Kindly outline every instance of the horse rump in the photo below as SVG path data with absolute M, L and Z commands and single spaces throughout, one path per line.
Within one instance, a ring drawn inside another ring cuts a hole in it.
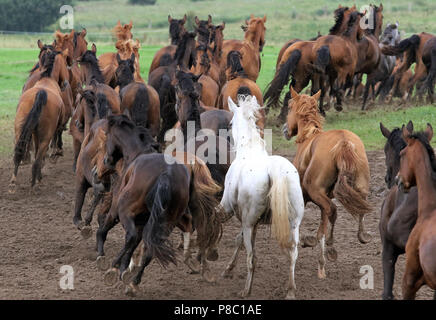
M 325 45 L 326 46 L 321 46 L 321 47 L 317 52 L 316 60 L 314 66 L 313 64 L 314 71 L 320 73 L 324 74 L 326 73 L 326 69 L 328 65 L 330 62 L 331 57 L 330 55 L 330 51 L 329 47 Z
M 37 129 L 39 121 L 43 106 L 47 103 L 47 92 L 44 90 L 39 90 L 35 97 L 34 103 L 24 123 L 21 128 L 21 132 L 14 149 L 14 164 L 17 169 L 18 167 L 24 157 L 30 143 L 33 132 Z
M 167 209 L 170 204 L 172 191 L 170 178 L 168 172 L 164 172 L 159 175 L 150 191 L 149 191 L 145 200 L 148 209 L 150 213 L 148 221 L 143 232 L 143 240 L 150 256 L 157 258 L 160 264 L 165 267 L 170 263 L 176 264 L 175 253 L 172 247 L 167 242 L 170 230 L 166 220 Z
M 281 92 L 284 86 L 289 82 L 291 74 L 295 71 L 300 60 L 302 55 L 300 50 L 294 50 L 289 57 L 285 63 L 281 64 L 275 75 L 273 79 L 267 86 L 266 91 L 264 95 L 264 99 L 268 108 L 271 106 L 275 107 L 280 104 L 280 98 Z

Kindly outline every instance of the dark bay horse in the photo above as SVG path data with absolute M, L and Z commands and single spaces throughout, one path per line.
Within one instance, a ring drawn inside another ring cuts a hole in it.
M 171 40 L 171 45 L 162 48 L 158 50 L 154 56 L 149 70 L 150 75 L 154 70 L 160 66 L 168 65 L 173 61 L 176 50 L 182 37 L 186 31 L 184 26 L 187 20 L 187 16 L 186 13 L 182 19 L 173 19 L 169 14 L 168 16 L 169 28 L 169 32 Z
M 290 139 L 296 135 L 297 152 L 294 158 L 293 162 L 299 173 L 305 202 L 311 201 L 321 208 L 321 219 L 316 238 L 311 236 L 304 237 L 304 246 L 314 247 L 319 241 L 321 248 L 319 259 L 318 278 L 325 278 L 325 243 L 329 246 L 327 253 L 327 259 L 335 261 L 338 255 L 333 247 L 334 238 L 333 233 L 334 227 L 337 216 L 337 208 L 331 199 L 336 198 L 345 208 L 349 213 L 359 221 L 358 238 L 361 243 L 368 243 L 371 238 L 369 234 L 365 232 L 363 223 L 365 215 L 372 210 L 367 200 L 370 176 L 369 166 L 364 146 L 360 138 L 352 132 L 345 130 L 336 130 L 322 131 L 323 119 L 318 111 L 317 102 L 321 94 L 320 90 L 315 96 L 299 95 L 291 88 L 292 98 L 289 103 L 289 112 L 284 131 L 285 138 Z M 326 240 L 328 221 L 330 221 L 331 226 L 329 238 Z
M 426 130 L 418 133 L 411 132 L 407 127 L 403 126 L 403 137 L 407 145 L 400 153 L 400 169 L 396 179 L 399 187 L 407 193 L 411 187 L 416 186 L 418 190 L 418 211 L 416 223 L 411 232 L 406 245 L 406 267 L 403 278 L 402 291 L 403 299 L 415 299 L 416 293 L 423 285 L 428 285 L 431 289 L 436 290 L 436 259 L 435 255 L 436 245 L 436 185 L 435 181 L 436 173 L 436 163 L 434 151 L 429 142 L 433 135 L 433 130 L 430 124 L 427 124 Z
M 40 80 L 31 88 L 23 93 L 18 103 L 15 119 L 14 171 L 10 183 L 9 191 L 13 193 L 16 188 L 16 178 L 19 166 L 33 140 L 35 155 L 35 160 L 32 166 L 31 186 L 33 190 L 36 180 L 41 181 L 42 177 L 41 171 L 51 141 L 53 141 L 54 151 L 52 156 L 55 160 L 60 153 L 59 147 L 61 143 L 60 139 L 66 123 L 72 112 L 65 107 L 62 97 L 62 92 L 58 82 L 63 83 L 68 77 L 66 58 L 68 54 L 68 49 L 63 52 L 53 51 L 48 52 L 42 66 L 43 71 L 40 75 Z
M 411 231 L 416 223 L 418 208 L 418 193 L 416 187 L 412 187 L 407 194 L 395 184 L 395 177 L 397 176 L 400 166 L 400 152 L 407 146 L 402 136 L 402 130 L 399 128 L 395 128 L 391 131 L 386 128 L 381 122 L 380 127 L 383 136 L 388 138 L 384 148 L 387 171 L 385 179 L 389 191 L 381 207 L 381 214 L 379 228 L 383 248 L 382 253 L 382 260 L 384 279 L 384 288 L 382 298 L 390 300 L 394 298 L 392 290 L 394 281 L 395 271 L 395 267 L 398 256 L 405 253 L 406 244 Z M 413 123 L 410 121 L 407 125 L 410 131 L 413 131 Z
M 119 87 L 121 100 L 121 112 L 127 111 L 130 117 L 136 125 L 139 125 L 149 129 L 152 136 L 156 138 L 159 133 L 160 125 L 160 103 L 158 94 L 154 88 L 141 82 L 136 82 L 134 78 L 135 70 L 135 56 L 132 52 L 130 59 L 122 60 L 118 54 L 117 59 L 118 67 L 115 74 L 116 79 L 116 83 Z

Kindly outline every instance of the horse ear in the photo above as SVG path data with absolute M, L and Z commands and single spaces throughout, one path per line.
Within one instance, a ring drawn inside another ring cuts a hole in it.
M 247 25 L 249 24 L 249 20 L 247 18 L 245 21 L 246 26 Z
M 208 16 L 208 24 L 211 24 L 212 22 L 212 18 L 210 14 Z
M 354 10 L 352 11 L 356 10 L 356 5 L 354 4 L 352 8 L 351 6 L 351 10 Z
M 404 139 L 406 143 L 408 143 L 410 136 L 413 133 L 409 131 L 405 125 L 402 126 L 402 131 L 403 139 Z
M 381 121 L 380 124 L 380 129 L 382 133 L 385 138 L 389 138 L 389 137 L 391 133 L 382 123 Z
M 382 12 L 383 10 L 383 5 L 381 2 L 379 6 L 379 11 Z
M 40 50 L 41 49 L 44 47 L 44 46 L 41 40 L 39 40 L 38 39 L 37 44 Z
M 128 26 L 129 26 L 129 29 L 131 29 L 133 25 L 133 21 L 131 19 L 130 22 Z
M 251 14 L 250 17 L 250 19 L 253 19 L 254 18 L 254 14 Z
M 410 120 L 407 125 L 406 128 L 407 126 L 408 131 L 412 133 L 414 129 L 414 126 L 412 121 Z
M 321 93 L 321 91 L 320 89 L 317 93 L 312 96 L 316 101 L 318 101 L 320 97 Z
M 91 53 L 92 51 L 95 55 L 97 51 L 97 50 L 96 46 L 93 42 L 91 49 Z
M 427 127 L 425 131 L 424 130 L 425 135 L 427 138 L 429 142 L 430 142 L 433 136 L 433 130 L 431 124 L 427 123 Z
M 292 99 L 295 99 L 297 101 L 300 97 L 298 93 L 294 90 L 292 86 L 290 86 L 290 90 Z
M 132 53 L 130 59 L 131 66 L 132 65 L 136 64 L 135 63 L 135 61 L 136 57 L 134 53 Z
M 69 35 L 70 38 L 74 38 L 75 31 L 73 28 Z
M 183 24 L 185 24 L 187 20 L 187 16 L 185 13 L 183 20 Z
M 266 23 L 267 19 L 266 15 L 264 15 L 263 19 L 263 23 Z
M 233 101 L 229 95 L 228 100 L 228 105 L 231 112 L 234 113 L 236 112 L 238 108 L 236 104 Z
M 398 29 L 399 26 L 399 22 L 397 20 L 395 24 L 397 27 Z
M 226 29 L 225 28 L 225 22 L 223 21 L 221 25 L 218 27 L 222 30 Z
M 80 34 L 81 37 L 84 38 L 85 38 L 85 37 L 87 33 L 87 32 L 86 28 L 83 28 Z
M 194 20 L 197 25 L 199 26 L 200 25 L 200 21 L 197 16 L 195 16 Z
M 121 63 L 121 59 L 119 53 L 117 53 L 116 57 L 118 65 L 122 64 Z
M 168 15 L 168 22 L 171 23 L 173 19 L 172 19 L 171 15 Z

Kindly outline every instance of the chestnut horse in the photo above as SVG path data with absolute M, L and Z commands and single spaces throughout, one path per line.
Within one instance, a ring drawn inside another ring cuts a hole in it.
M 242 56 L 242 65 L 249 79 L 253 81 L 257 81 L 261 66 L 260 53 L 263 49 L 265 42 L 265 34 L 266 30 L 265 26 L 266 20 L 266 15 L 262 18 L 257 18 L 252 14 L 249 20 L 245 21 L 246 26 L 241 26 L 245 33 L 243 41 L 237 40 L 224 40 L 222 50 L 221 63 L 220 68 L 222 73 L 225 73 L 227 66 L 227 56 L 229 52 L 235 50 L 241 52 Z
M 15 119 L 14 171 L 10 183 L 9 192 L 14 193 L 16 188 L 16 179 L 18 168 L 26 153 L 33 137 L 35 156 L 35 160 L 32 166 L 31 188 L 33 188 L 37 180 L 41 182 L 42 176 L 41 171 L 50 142 L 53 140 L 54 150 L 52 156 L 54 160 L 62 153 L 59 149 L 60 142 L 59 140 L 66 123 L 71 114 L 71 110 L 67 110 L 62 99 L 62 93 L 59 83 L 63 83 L 68 77 L 66 58 L 68 55 L 68 49 L 63 52 L 53 51 L 46 53 L 46 57 L 42 68 L 43 72 L 40 75 L 40 80 L 31 88 L 23 93 L 18 103 Z
M 156 138 L 159 133 L 160 125 L 160 103 L 158 94 L 154 88 L 141 82 L 134 81 L 135 67 L 135 56 L 132 52 L 130 59 L 122 60 L 118 54 L 117 59 L 118 67 L 115 74 L 116 79 L 116 83 L 120 90 L 121 104 L 121 112 L 127 111 L 134 123 L 149 129 L 152 136 Z
M 395 128 L 391 131 L 386 128 L 381 122 L 380 127 L 382 133 L 387 139 L 384 149 L 385 154 L 387 171 L 385 179 L 389 191 L 381 207 L 381 214 L 379 228 L 383 248 L 382 253 L 382 261 L 384 280 L 384 286 L 382 298 L 386 300 L 395 299 L 392 292 L 395 273 L 395 266 L 399 255 L 404 254 L 408 238 L 416 222 L 418 209 L 418 193 L 416 187 L 412 187 L 407 194 L 395 184 L 395 177 L 397 176 L 400 166 L 400 152 L 407 146 L 402 136 L 402 130 L 399 128 Z M 413 132 L 413 123 L 410 121 L 407 126 Z
M 285 138 L 290 139 L 296 135 L 297 152 L 293 162 L 299 172 L 304 196 L 306 202 L 311 201 L 321 208 L 321 222 L 317 233 L 317 237 L 307 236 L 304 241 L 305 246 L 315 247 L 318 241 L 321 247 L 319 261 L 318 278 L 325 278 L 325 244 L 329 245 L 328 256 L 329 260 L 336 260 L 337 254 L 333 246 L 334 239 L 333 234 L 338 209 L 331 199 L 336 198 L 354 218 L 359 220 L 358 238 L 361 243 L 366 243 L 370 241 L 370 235 L 365 232 L 363 223 L 365 214 L 369 213 L 371 209 L 367 199 L 369 191 L 369 166 L 363 143 L 358 136 L 348 130 L 332 130 L 324 132 L 322 126 L 322 118 L 317 110 L 317 101 L 321 95 L 320 91 L 313 96 L 299 95 L 291 88 L 292 99 L 289 103 L 289 113 L 284 130 Z M 328 219 L 331 225 L 329 240 L 326 239 Z
M 404 73 L 410 68 L 413 63 L 416 63 L 413 77 L 409 80 L 407 88 L 402 98 L 402 103 L 406 102 L 413 88 L 417 82 L 424 79 L 427 75 L 427 69 L 422 59 L 423 57 L 423 51 L 424 47 L 429 40 L 435 38 L 435 36 L 425 32 L 413 35 L 409 38 L 402 40 L 397 46 L 387 46 L 382 48 L 382 54 L 397 56 L 403 54 L 402 62 L 395 74 L 393 86 L 387 97 L 387 101 L 391 101 L 399 85 L 399 83 L 402 78 Z
M 436 259 L 434 253 L 436 249 L 436 186 L 435 181 L 436 173 L 436 163 L 434 151 L 429 142 L 433 135 L 433 130 L 430 124 L 427 124 L 426 130 L 422 132 L 414 133 L 403 125 L 403 137 L 407 144 L 400 154 L 400 168 L 397 178 L 397 185 L 407 193 L 411 187 L 416 186 L 418 190 L 418 213 L 416 223 L 410 234 L 409 238 L 406 245 L 406 267 L 403 278 L 402 291 L 403 299 L 415 299 L 416 293 L 423 285 L 428 285 L 431 289 L 436 290 Z
M 158 50 L 154 56 L 149 70 L 150 75 L 154 70 L 160 66 L 168 65 L 173 61 L 177 46 L 178 46 L 180 41 L 186 30 L 184 26 L 187 20 L 187 16 L 186 13 L 182 19 L 173 19 L 170 14 L 168 16 L 169 28 L 169 32 L 171 40 L 171 45 L 162 48 Z

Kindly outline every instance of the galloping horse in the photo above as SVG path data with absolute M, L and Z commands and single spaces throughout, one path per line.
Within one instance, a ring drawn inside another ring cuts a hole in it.
M 127 110 L 131 118 L 136 125 L 140 125 L 149 129 L 152 136 L 155 137 L 159 134 L 160 122 L 160 103 L 158 94 L 154 88 L 141 82 L 134 81 L 135 67 L 135 56 L 133 53 L 130 59 L 122 60 L 118 54 L 117 59 L 118 67 L 115 74 L 116 82 L 120 89 L 121 105 L 121 112 L 125 112 Z
M 18 168 L 26 153 L 33 137 L 35 156 L 35 160 L 32 166 L 32 172 L 31 187 L 33 188 L 37 179 L 41 181 L 42 177 L 41 170 L 44 164 L 44 159 L 48 150 L 50 142 L 53 140 L 54 150 L 52 156 L 55 160 L 61 152 L 58 147 L 62 144 L 59 140 L 65 125 L 68 119 L 71 114 L 71 110 L 67 110 L 62 99 L 62 93 L 59 84 L 68 79 L 68 74 L 66 60 L 68 53 L 68 49 L 63 52 L 53 51 L 46 53 L 44 63 L 41 67 L 43 71 L 40 75 L 40 80 L 31 88 L 23 93 L 18 103 L 15 121 L 14 171 L 10 183 L 9 191 L 13 193 L 16 187 L 16 179 Z
M 170 14 L 168 16 L 169 28 L 169 32 L 171 40 L 171 45 L 162 48 L 158 50 L 154 56 L 149 70 L 149 75 L 156 69 L 160 66 L 168 65 L 173 61 L 177 46 L 178 46 L 180 41 L 186 30 L 184 26 L 187 20 L 187 16 L 186 13 L 182 19 L 173 19 Z
M 236 239 L 236 249 L 222 276 L 230 277 L 243 243 L 247 253 L 247 277 L 245 287 L 241 294 L 242 298 L 250 295 L 255 267 L 255 257 L 254 246 L 257 227 L 262 222 L 271 224 L 273 233 L 276 237 L 280 246 L 285 249 L 290 260 L 290 271 L 286 299 L 295 299 L 296 288 L 294 275 L 296 259 L 298 255 L 299 229 L 304 213 L 304 202 L 297 169 L 286 159 L 279 156 L 269 156 L 265 148 L 265 141 L 261 138 L 256 122 L 260 108 L 254 96 L 239 97 L 238 106 L 229 98 L 228 104 L 234 115 L 232 121 L 232 134 L 236 147 L 236 157 L 226 175 L 224 193 L 221 204 L 225 212 L 229 214 L 236 213 L 237 218 L 241 221 L 242 227 Z
M 384 279 L 384 288 L 382 298 L 390 300 L 394 298 L 392 291 L 395 273 L 395 267 L 398 256 L 405 253 L 406 244 L 411 231 L 416 223 L 418 208 L 418 192 L 416 187 L 412 187 L 407 194 L 395 184 L 395 177 L 397 176 L 400 166 L 400 152 L 406 147 L 406 143 L 403 138 L 401 129 L 395 128 L 391 131 L 389 130 L 380 123 L 380 128 L 382 133 L 387 139 L 384 150 L 385 151 L 387 172 L 385 179 L 387 185 L 390 189 L 381 207 L 381 214 L 379 228 L 383 248 L 382 253 L 382 260 Z M 407 126 L 409 131 L 413 131 L 413 123 L 409 122 Z
M 400 168 L 397 178 L 397 185 L 407 193 L 411 187 L 416 186 L 418 190 L 418 213 L 416 223 L 410 234 L 409 238 L 406 245 L 406 267 L 403 278 L 402 291 L 403 299 L 415 299 L 416 293 L 422 285 L 428 285 L 431 289 L 436 290 L 436 259 L 434 253 L 436 249 L 436 203 L 435 201 L 436 189 L 435 179 L 436 175 L 436 163 L 434 151 L 429 142 L 433 135 L 433 130 L 430 124 L 427 124 L 426 130 L 422 132 L 414 133 L 403 126 L 403 137 L 407 144 L 400 154 Z M 434 297 L 436 300 L 436 292 Z
M 311 201 L 321 208 L 321 222 L 317 233 L 317 237 L 307 236 L 304 241 L 304 245 L 314 247 L 319 241 L 321 248 L 319 259 L 318 278 L 325 278 L 325 244 L 329 245 L 328 256 L 329 260 L 336 260 L 337 254 L 333 246 L 334 238 L 333 234 L 337 213 L 336 205 L 330 200 L 335 197 L 354 218 L 358 218 L 359 222 L 358 238 L 361 243 L 366 243 L 370 241 L 370 236 L 364 230 L 363 220 L 365 215 L 371 210 L 367 198 L 369 191 L 369 166 L 363 143 L 358 136 L 348 130 L 332 130 L 324 132 L 322 126 L 322 118 L 317 110 L 317 101 L 321 95 L 321 91 L 313 96 L 299 95 L 291 88 L 292 99 L 289 103 L 289 113 L 284 130 L 285 138 L 290 139 L 296 135 L 297 152 L 293 162 L 300 174 L 305 202 Z M 329 219 L 331 226 L 329 238 L 326 242 L 327 226 Z
M 266 30 L 265 26 L 266 20 L 266 15 L 262 18 L 255 18 L 254 15 L 250 15 L 250 20 L 245 21 L 246 26 L 241 26 L 245 33 L 243 41 L 237 40 L 224 40 L 222 49 L 221 62 L 221 72 L 224 73 L 227 67 L 227 56 L 229 52 L 235 50 L 241 52 L 242 56 L 242 65 L 249 79 L 255 81 L 257 80 L 260 70 L 261 65 L 260 54 L 265 43 L 265 34 Z

